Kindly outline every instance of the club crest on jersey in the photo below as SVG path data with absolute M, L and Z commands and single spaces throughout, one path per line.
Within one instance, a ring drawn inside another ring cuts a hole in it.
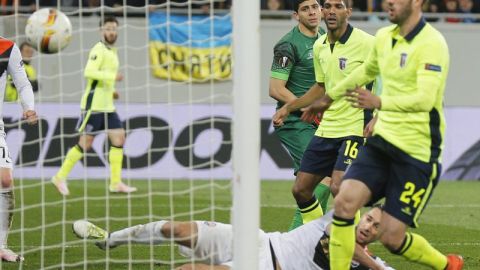
M 406 53 L 401 53 L 400 63 L 400 67 L 402 68 L 406 65 L 407 55 Z
M 284 56 L 280 58 L 278 62 L 279 65 L 283 68 L 287 67 L 289 64 L 289 58 L 285 56 Z
M 347 59 L 343 57 L 339 58 L 339 66 L 340 70 L 345 70 L 347 62 Z

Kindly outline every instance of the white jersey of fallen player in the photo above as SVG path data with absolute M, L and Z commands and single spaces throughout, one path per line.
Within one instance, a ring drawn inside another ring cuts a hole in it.
M 330 212 L 318 220 L 317 219 L 301 226 L 289 232 L 285 233 L 276 232 L 267 234 L 272 245 L 275 255 L 282 270 L 299 269 L 307 269 L 318 270 L 322 269 L 314 260 L 316 247 L 321 239 L 324 235 L 327 227 L 332 221 L 332 213 Z
M 0 36 L 0 132 L 3 133 L 3 128 L 4 124 L 2 110 L 3 112 L 3 103 L 8 74 L 11 75 L 21 100 L 21 103 L 24 111 L 30 110 L 34 110 L 34 96 L 31 84 L 28 79 L 23 66 L 23 63 L 20 51 L 17 45 L 13 42 Z
M 327 227 L 333 221 L 333 211 L 331 211 L 319 219 L 317 219 L 301 226 L 287 233 L 282 233 L 276 232 L 267 234 L 271 243 L 277 260 L 282 270 L 292 270 L 296 269 L 315 270 L 329 269 L 329 253 L 328 251 L 329 237 L 326 233 Z M 368 270 L 368 268 L 353 261 L 350 270 Z M 378 257 L 373 257 L 379 264 L 384 266 L 386 270 L 394 270 Z
M 299 227 L 292 231 L 286 233 L 274 232 L 269 234 L 259 229 L 259 270 L 274 270 L 272 255 L 270 248 L 270 243 L 274 251 L 276 259 L 282 270 L 317 270 L 328 269 L 328 244 L 329 236 L 325 233 L 327 226 L 332 222 L 333 211 L 330 212 L 321 218 Z M 196 221 L 198 228 L 198 238 L 196 247 L 193 250 L 179 245 L 180 253 L 188 257 L 194 257 L 198 260 L 214 265 L 218 265 L 233 266 L 233 234 L 231 225 L 216 222 Z M 352 261 L 351 270 L 367 270 L 369 269 L 354 262 Z M 386 270 L 395 270 L 389 267 L 378 257 L 374 258 L 377 262 L 385 267 Z

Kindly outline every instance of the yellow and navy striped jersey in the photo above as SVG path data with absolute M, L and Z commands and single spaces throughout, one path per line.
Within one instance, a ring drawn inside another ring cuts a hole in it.
M 414 29 L 404 37 L 400 35 L 398 26 L 394 25 L 380 29 L 376 34 L 375 46 L 364 65 L 336 86 L 328 95 L 335 100 L 343 96 L 346 89 L 353 89 L 355 85 L 364 83 L 371 80 L 379 73 L 382 80 L 381 108 L 378 113 L 378 118 L 373 134 L 379 135 L 412 157 L 425 162 L 435 162 L 440 160 L 444 139 L 445 123 L 443 109 L 443 102 L 446 80 L 449 68 L 449 53 L 447 44 L 441 33 L 422 19 Z
M 323 35 L 314 43 L 314 64 L 316 81 L 325 85 L 326 92 L 333 88 L 336 84 L 345 78 L 362 64 L 368 56 L 373 46 L 374 37 L 367 33 L 361 30 L 348 25 L 347 29 L 340 39 L 334 43 L 330 44 L 327 33 Z M 363 136 L 363 130 L 365 125 L 371 118 L 371 113 L 362 109 L 353 108 L 345 98 L 339 98 L 333 102 L 329 108 L 324 112 L 322 121 L 314 135 L 329 138 L 337 138 L 351 136 Z
M 113 94 L 115 90 L 115 85 L 116 77 L 118 72 L 119 64 L 117 49 L 109 46 L 102 42 L 98 42 L 90 51 L 88 61 L 84 71 L 84 75 L 87 80 L 87 86 L 81 101 L 81 106 L 82 110 L 86 110 L 106 112 L 111 112 L 115 111 L 115 108 L 113 100 Z

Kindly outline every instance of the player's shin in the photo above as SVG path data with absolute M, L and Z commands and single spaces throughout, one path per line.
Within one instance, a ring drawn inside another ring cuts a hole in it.
M 78 145 L 76 145 L 73 147 L 68 151 L 64 161 L 60 169 L 56 175 L 57 182 L 58 181 L 65 181 L 67 178 L 70 172 L 78 161 L 83 157 L 83 149 Z
M 7 246 L 8 231 L 9 231 L 13 219 L 14 199 L 14 195 L 13 190 L 9 189 L 5 190 L 1 190 L 0 193 L 0 248 L 6 248 Z
M 299 208 L 298 207 L 295 209 L 295 213 L 291 223 L 289 227 L 288 231 L 294 230 L 294 229 L 303 225 L 303 221 L 301 213 Z
M 330 195 L 330 187 L 322 183 L 319 183 L 315 188 L 314 193 L 320 204 L 323 213 L 326 213 L 327 211 L 328 202 Z
M 162 228 L 168 221 L 158 221 L 140 225 L 138 225 L 121 230 L 117 231 L 111 233 L 107 241 L 109 246 L 112 247 L 130 243 L 147 244 L 145 245 L 152 244 L 157 245 L 170 239 L 170 236 L 164 236 L 162 232 Z
M 121 181 L 122 164 L 123 160 L 123 149 L 124 148 L 111 146 L 109 152 L 110 175 L 110 187 L 115 188 L 113 189 L 117 188 L 117 186 Z
M 443 270 L 447 265 L 447 260 L 446 256 L 442 254 L 437 250 L 430 245 L 427 240 L 420 235 L 412 233 L 406 233 L 405 238 L 401 246 L 398 250 L 392 252 L 395 254 L 400 255 L 407 259 L 411 261 L 417 262 L 424 265 L 429 266 L 436 270 Z
M 299 203 L 298 206 L 300 210 L 302 217 L 303 221 L 303 225 L 318 218 L 322 217 L 324 213 L 323 212 L 318 199 L 314 196 L 311 199 L 304 203 Z
M 333 220 L 331 226 L 331 233 L 329 246 L 330 258 L 330 270 L 349 270 L 354 253 L 355 245 L 355 230 L 354 219 L 346 219 L 338 217 L 334 215 Z

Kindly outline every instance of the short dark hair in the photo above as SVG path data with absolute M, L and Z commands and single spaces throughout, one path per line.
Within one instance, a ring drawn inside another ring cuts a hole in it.
M 100 22 L 99 26 L 101 27 L 107 23 L 110 22 L 117 23 L 115 24 L 119 25 L 119 23 L 117 19 L 115 18 L 117 17 L 111 16 L 105 16 Z
M 351 0 L 351 3 L 350 0 L 342 0 L 344 3 L 346 8 L 352 8 L 353 6 L 353 0 Z M 323 0 L 322 2 L 322 6 L 324 4 L 326 0 Z
M 27 47 L 32 47 L 33 49 L 32 45 L 27 42 L 22 42 L 19 47 L 20 51 L 23 50 L 24 47 L 29 46 Z
M 298 12 L 300 4 L 308 0 L 293 0 L 293 10 L 296 12 Z M 318 1 L 316 2 L 320 4 L 320 1 L 319 0 L 315 0 Z

